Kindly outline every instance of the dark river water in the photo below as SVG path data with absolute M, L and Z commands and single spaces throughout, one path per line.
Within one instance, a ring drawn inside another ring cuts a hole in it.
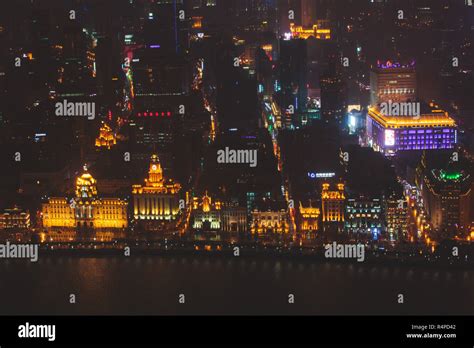
M 0 260 L 0 315 L 56 315 L 173 315 L 178 314 L 215 315 L 267 315 L 280 314 L 327 315 L 402 314 L 427 315 L 474 314 L 474 270 L 438 269 L 427 267 L 392 266 L 357 264 L 339 264 L 327 262 L 291 261 L 287 259 L 266 258 L 213 258 L 198 256 L 91 257 L 44 256 L 37 263 L 21 260 Z M 69 304 L 69 294 L 76 294 L 76 304 Z M 288 294 L 294 294 L 295 304 L 288 304 Z M 178 303 L 178 294 L 184 294 L 185 304 Z M 398 304 L 398 294 L 404 294 L 404 304 Z

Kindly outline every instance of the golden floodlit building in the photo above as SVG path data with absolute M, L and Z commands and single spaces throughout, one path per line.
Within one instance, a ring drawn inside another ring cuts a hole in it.
M 288 211 L 284 205 L 279 202 L 269 201 L 271 202 L 263 201 L 264 202 L 259 202 L 251 213 L 251 225 L 250 229 L 252 234 L 263 235 L 271 233 L 285 234 L 289 233 L 290 224 L 289 219 Z
M 345 186 L 342 182 L 337 184 L 334 190 L 330 189 L 330 183 L 324 183 L 321 195 L 322 201 L 322 222 L 344 222 L 345 191 Z
M 118 198 L 99 197 L 97 190 L 97 182 L 84 166 L 84 173 L 76 179 L 76 184 L 75 197 L 69 199 L 66 197 L 50 197 L 47 202 L 42 205 L 42 219 L 43 227 L 47 229 L 74 228 L 101 229 L 125 229 L 128 225 L 127 213 L 128 201 Z
M 213 200 L 206 191 L 203 197 L 193 197 L 193 209 L 192 213 L 193 225 L 192 223 L 193 229 L 216 230 L 221 229 L 221 225 L 222 223 L 221 218 L 222 218 L 221 214 L 222 204 L 219 200 Z
M 320 209 L 317 207 L 313 207 L 311 200 L 308 206 L 303 206 L 302 202 L 300 202 L 299 207 L 299 230 L 302 232 L 316 232 L 319 228 L 319 220 L 321 213 Z
M 179 198 L 181 187 L 180 183 L 176 183 L 171 179 L 165 179 L 163 175 L 163 171 L 158 157 L 155 153 L 151 158 L 148 174 L 148 179 L 145 179 L 145 185 L 133 185 L 132 191 L 133 199 L 134 219 L 137 220 L 173 221 L 177 219 L 180 213 Z
M 116 138 L 110 126 L 109 126 L 104 122 L 102 122 L 102 126 L 100 127 L 99 134 L 95 141 L 95 146 L 99 148 L 104 147 L 108 148 L 109 150 L 112 146 L 116 145 Z

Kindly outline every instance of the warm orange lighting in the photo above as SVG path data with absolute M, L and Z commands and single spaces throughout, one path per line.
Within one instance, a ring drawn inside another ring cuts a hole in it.
M 202 28 L 202 21 L 203 17 L 195 16 L 197 17 L 192 17 L 193 22 L 192 27 L 194 29 L 198 29 Z
M 87 168 L 88 167 L 84 166 L 84 172 L 81 176 L 76 179 L 76 197 L 81 198 L 92 198 L 97 196 L 97 189 L 96 185 L 97 183 L 90 173 L 88 173 Z
M 321 39 L 323 40 L 330 39 L 331 37 L 331 30 L 329 29 L 319 29 L 317 24 L 314 25 L 310 28 L 305 28 L 302 26 L 297 26 L 293 23 L 290 24 L 290 29 L 292 36 L 292 37 L 296 38 L 307 39 L 312 36 L 317 39 Z
M 400 116 L 389 116 L 383 115 L 380 111 L 373 107 L 369 108 L 369 115 L 380 124 L 385 128 L 393 128 L 416 127 L 456 127 L 456 123 L 448 114 L 448 113 L 441 110 L 432 110 L 432 112 L 428 114 L 423 114 L 418 117 Z
M 100 148 L 101 147 L 105 147 L 109 149 L 114 145 L 116 144 L 116 138 L 111 128 L 104 122 L 102 122 L 102 126 L 100 127 L 99 134 L 95 141 L 95 146 Z
M 132 190 L 134 205 L 134 215 L 135 219 L 144 220 L 166 220 L 170 221 L 176 219 L 180 211 L 179 206 L 179 193 L 181 189 L 181 185 L 175 182 L 171 179 L 165 179 L 163 175 L 163 171 L 158 155 L 154 154 L 151 157 L 147 179 L 145 179 L 145 185 L 133 185 Z
M 329 183 L 323 183 L 323 189 L 321 194 L 322 202 L 322 212 L 323 222 L 344 222 L 344 211 L 345 193 L 344 191 L 345 185 L 342 183 L 337 184 L 337 190 L 330 190 L 330 186 Z
M 52 197 L 48 201 L 42 205 L 42 223 L 44 228 L 64 228 L 69 229 L 78 227 L 81 228 L 126 228 L 128 224 L 127 213 L 128 202 L 119 198 L 106 198 L 98 197 L 97 190 L 97 182 L 87 170 L 84 166 L 84 173 L 76 179 L 76 197 L 69 199 L 66 197 Z M 70 238 L 64 235 L 60 238 Z
M 302 220 L 300 225 L 300 229 L 303 231 L 317 231 L 319 228 L 318 223 L 321 212 L 319 208 L 313 207 L 311 201 L 310 202 L 308 207 L 303 207 L 302 203 L 300 201 L 299 212 Z

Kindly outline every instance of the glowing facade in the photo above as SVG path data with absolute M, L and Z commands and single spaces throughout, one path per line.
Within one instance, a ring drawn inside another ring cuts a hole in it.
M 5 209 L 3 213 L 0 214 L 0 229 L 9 229 L 13 228 L 18 229 L 26 229 L 30 228 L 30 215 L 28 211 L 15 207 L 11 209 Z
M 304 207 L 300 201 L 299 210 L 299 230 L 302 232 L 317 231 L 319 228 L 319 220 L 321 213 L 320 209 L 312 206 L 312 204 L 310 201 L 308 206 Z
M 324 29 L 320 28 L 316 23 L 310 27 L 297 26 L 291 22 L 290 27 L 291 34 L 293 38 L 307 39 L 312 36 L 317 39 L 326 40 L 331 39 L 331 29 Z
M 133 199 L 134 218 L 137 220 L 147 220 L 170 221 L 176 220 L 180 212 L 179 205 L 179 193 L 181 189 L 181 185 L 170 179 L 164 179 L 161 164 L 157 155 L 152 155 L 148 173 L 148 179 L 145 179 L 145 185 L 133 185 L 132 189 Z
M 383 102 L 387 102 L 390 100 L 393 102 L 400 102 L 415 101 L 417 98 L 417 84 L 415 67 L 415 63 L 413 62 L 407 65 L 402 65 L 395 62 L 387 61 L 386 63 L 378 62 L 377 67 L 370 72 L 370 87 L 371 95 L 370 99 L 371 105 L 376 106 Z
M 454 163 L 443 164 L 433 155 L 429 156 L 424 152 L 420 165 L 417 169 L 417 186 L 420 188 L 424 204 L 430 225 L 436 231 L 443 233 L 445 237 L 451 238 L 455 236 L 459 233 L 468 235 L 474 220 L 473 204 L 474 198 L 473 194 L 474 190 L 474 183 L 468 169 L 464 169 L 458 166 Z
M 289 217 L 287 209 L 285 209 L 283 205 L 276 202 L 261 202 L 251 213 L 251 222 L 250 229 L 252 234 L 264 235 L 270 233 L 286 234 L 289 233 Z
M 247 220 L 247 211 L 246 207 L 241 207 L 237 205 L 224 204 L 222 209 L 221 216 L 221 230 L 224 232 L 244 232 L 248 231 Z
M 331 191 L 329 183 L 324 183 L 321 195 L 322 201 L 322 222 L 344 222 L 345 188 L 344 184 L 340 183 L 336 185 L 336 189 Z
M 386 200 L 385 213 L 385 218 L 386 222 L 387 230 L 390 240 L 395 240 L 402 239 L 407 236 L 408 232 L 408 204 L 406 200 L 401 200 L 391 197 Z
M 202 198 L 194 197 L 193 202 L 193 225 L 192 225 L 194 229 L 213 230 L 217 230 L 221 229 L 221 215 L 222 203 L 218 200 L 213 200 L 206 192 Z
M 74 228 L 99 229 L 123 229 L 128 226 L 127 209 L 128 205 L 128 201 L 118 198 L 106 198 L 98 197 L 97 186 L 97 182 L 87 170 L 85 166 L 83 174 L 76 179 L 75 197 L 68 200 L 66 197 L 51 197 L 48 201 L 42 205 L 42 222 L 44 228 Z
M 105 147 L 109 149 L 116 144 L 116 138 L 111 128 L 105 123 L 103 123 L 99 131 L 99 135 L 96 139 L 95 142 L 95 146 L 100 148 L 101 147 Z
M 347 200 L 346 208 L 345 225 L 346 232 L 354 234 L 364 234 L 368 235 L 371 234 L 376 240 L 379 234 L 383 232 L 384 228 L 383 209 L 382 204 L 380 199 L 374 198 L 375 199 L 362 198 L 354 199 L 352 198 Z
M 367 141 L 374 149 L 388 155 L 394 155 L 397 151 L 416 150 L 441 149 L 450 149 L 454 148 L 457 141 L 457 127 L 455 122 L 445 111 L 437 109 L 431 110 L 431 112 L 422 114 L 416 117 L 410 116 L 389 116 L 382 114 L 377 107 L 371 107 L 368 112 L 366 128 L 367 130 Z

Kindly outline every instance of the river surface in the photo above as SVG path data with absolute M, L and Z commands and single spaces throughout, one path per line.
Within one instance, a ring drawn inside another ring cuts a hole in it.
M 0 260 L 0 315 L 190 315 L 273 315 L 277 314 L 302 315 L 395 315 L 399 314 L 420 315 L 474 315 L 474 270 L 450 269 L 445 268 L 348 264 L 325 262 L 293 261 L 286 259 L 255 257 L 247 258 L 188 256 L 83 257 L 50 255 L 41 257 L 35 264 L 24 260 Z M 294 294 L 294 304 L 288 304 L 288 294 Z M 75 294 L 76 304 L 70 304 L 70 294 Z M 398 304 L 398 294 L 403 294 L 404 304 Z M 178 302 L 179 294 L 184 294 L 184 305 Z

